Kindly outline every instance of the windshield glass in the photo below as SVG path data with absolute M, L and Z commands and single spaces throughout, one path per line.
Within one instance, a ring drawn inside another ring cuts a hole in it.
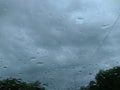
M 88 84 L 89 80 L 94 80 L 96 73 L 101 69 L 107 69 L 120 64 L 119 60 L 120 54 L 120 4 L 120 0 L 0 0 L 0 79 L 3 79 L 11 77 L 16 78 L 20 78 L 26 81 L 35 81 L 37 80 L 48 85 L 44 86 L 49 90 L 72 90 L 72 88 L 80 88 L 78 87 Z

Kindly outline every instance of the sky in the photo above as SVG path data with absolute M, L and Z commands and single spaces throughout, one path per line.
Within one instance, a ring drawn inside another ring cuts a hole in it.
M 101 69 L 105 69 L 110 68 L 114 66 L 120 65 L 120 32 L 119 27 L 120 29 L 120 9 L 119 0 L 0 0 L 0 77 L 1 79 L 9 77 L 13 77 L 20 78 L 30 81 L 39 80 L 44 83 L 48 83 L 47 90 L 66 90 L 69 88 L 78 88 L 83 85 L 86 85 L 89 81 L 94 79 L 95 74 Z

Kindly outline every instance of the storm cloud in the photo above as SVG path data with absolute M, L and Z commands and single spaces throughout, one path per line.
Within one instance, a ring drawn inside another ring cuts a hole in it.
M 74 87 L 78 87 L 86 84 L 89 80 L 93 79 L 94 75 L 101 69 L 103 69 L 118 65 L 120 64 L 119 60 L 120 58 L 120 33 L 119 26 L 120 22 L 119 17 L 120 11 L 119 0 L 60 0 L 0 0 L 0 71 L 0 78 L 12 77 L 23 78 L 29 81 L 38 80 L 45 83 L 48 83 L 49 90 L 67 90 L 67 88 L 73 88 L 69 86 L 71 83 Z

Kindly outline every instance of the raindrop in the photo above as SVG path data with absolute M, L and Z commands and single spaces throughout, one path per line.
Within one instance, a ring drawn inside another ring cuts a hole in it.
M 38 66 L 39 65 L 45 64 L 42 62 L 37 62 Z
M 103 24 L 101 28 L 103 29 L 107 29 L 109 26 L 109 24 L 104 24 L 104 26 Z
M 84 18 L 80 17 L 79 16 L 76 20 L 77 23 L 79 24 L 83 24 L 84 20 Z
M 92 75 L 92 73 L 89 73 L 89 75 Z
M 44 72 L 46 74 L 49 72 Z
M 86 66 L 81 67 L 84 68 L 86 68 Z
M 36 59 L 36 57 L 31 57 L 31 59 Z
M 48 86 L 48 83 L 45 83 L 42 85 L 47 86 Z
M 36 57 L 31 57 L 31 59 L 30 57 L 31 61 L 35 61 L 36 59 Z
M 81 70 L 78 72 L 83 72 Z
M 20 72 L 19 74 L 18 72 L 19 75 L 24 74 Z
M 79 20 L 83 20 L 85 18 L 79 17 L 78 18 Z
M 3 68 L 7 68 L 5 65 Z
M 40 52 L 37 52 L 37 54 L 40 54 Z
M 118 64 L 120 62 L 117 61 L 116 63 Z

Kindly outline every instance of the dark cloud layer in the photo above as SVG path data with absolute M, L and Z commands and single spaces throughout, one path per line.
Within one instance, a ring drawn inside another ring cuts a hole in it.
M 56 0 L 0 0 L 0 67 L 1 71 L 0 74 L 0 78 L 11 77 L 16 77 L 23 78 L 27 80 L 41 80 L 41 81 L 49 84 L 49 90 L 67 90 L 67 89 L 71 83 L 75 87 L 86 84 L 90 79 L 93 79 L 93 77 L 99 69 L 108 68 L 119 64 L 119 53 L 120 49 L 119 36 L 120 35 L 119 26 L 120 22 L 116 20 L 119 14 L 119 1 L 109 0 L 104 1 L 104 0 L 61 0 L 60 1 Z

